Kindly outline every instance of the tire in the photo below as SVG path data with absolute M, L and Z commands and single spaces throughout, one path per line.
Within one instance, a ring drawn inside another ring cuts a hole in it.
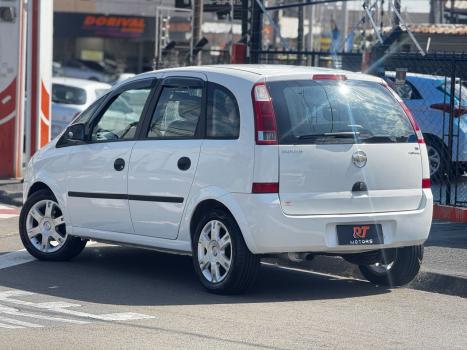
M 441 141 L 433 138 L 427 138 L 426 143 L 429 160 L 430 172 L 430 177 L 434 180 L 441 180 L 446 171 L 448 163 L 450 159 L 444 146 Z
M 54 195 L 48 190 L 40 190 L 31 195 L 26 201 L 21 211 L 19 221 L 19 231 L 22 242 L 27 251 L 33 256 L 40 260 L 49 261 L 67 261 L 79 255 L 86 245 L 87 241 L 80 238 L 71 236 L 66 234 L 66 223 L 59 205 Z M 50 213 L 46 212 L 50 207 Z M 31 236 L 27 234 L 31 231 Z
M 243 292 L 253 285 L 259 272 L 260 262 L 260 258 L 250 252 L 244 241 L 241 231 L 234 219 L 229 213 L 221 209 L 213 209 L 199 221 L 195 231 L 192 244 L 194 269 L 202 285 L 210 292 L 220 294 L 238 294 Z M 228 269 L 223 267 L 228 265 Z M 225 263 L 230 260 L 229 264 Z
M 366 279 L 374 284 L 384 286 L 395 287 L 402 286 L 412 281 L 418 273 L 420 269 L 423 257 L 423 246 L 412 246 L 394 249 L 392 254 L 387 254 L 388 258 L 387 261 L 372 265 L 360 265 L 359 268 L 362 274 Z

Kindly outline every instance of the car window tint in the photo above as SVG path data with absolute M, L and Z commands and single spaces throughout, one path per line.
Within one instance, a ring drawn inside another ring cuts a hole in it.
M 232 93 L 220 85 L 211 83 L 209 87 L 208 98 L 207 127 L 206 131 L 207 133 L 207 137 L 216 138 L 234 139 L 239 137 L 240 119 L 238 106 L 235 98 Z
M 86 104 L 87 96 L 86 91 L 81 88 L 71 86 L 59 84 L 52 84 L 52 101 L 55 103 L 65 104 L 82 105 Z
M 147 136 L 151 138 L 191 138 L 195 136 L 197 125 L 201 114 L 202 92 L 202 87 L 164 87 L 162 91 L 151 121 Z
M 399 142 L 416 142 L 414 131 L 408 118 L 400 106 L 387 89 L 378 83 L 359 81 L 347 81 L 343 82 L 329 81 L 316 81 L 303 80 L 299 81 L 284 81 L 272 82 L 268 84 L 277 118 L 280 139 L 280 143 L 359 143 L 372 142 L 376 143 Z
M 100 98 L 90 105 L 87 109 L 82 112 L 74 119 L 72 123 L 75 124 L 84 124 L 88 123 L 90 119 L 98 108 L 104 99 L 104 95 L 102 98 Z
M 134 89 L 125 91 L 119 95 L 114 99 L 103 113 L 97 124 L 95 125 L 91 134 L 92 141 L 99 141 L 125 139 L 129 139 L 133 138 L 140 120 L 143 109 L 150 92 L 150 88 L 146 88 L 142 89 Z
M 390 87 L 403 99 L 407 100 L 422 99 L 421 95 L 414 85 L 408 81 L 403 82 L 405 83 L 400 84 L 396 84 L 394 78 L 391 77 L 386 79 Z

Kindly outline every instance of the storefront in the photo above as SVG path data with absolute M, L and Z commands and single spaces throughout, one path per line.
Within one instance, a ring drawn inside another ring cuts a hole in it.
M 155 19 L 151 17 L 116 15 L 107 15 L 91 13 L 54 12 L 54 61 L 64 64 L 77 59 L 101 63 L 105 61 L 108 66 L 113 66 L 121 72 L 139 73 L 151 69 L 154 52 L 155 28 Z

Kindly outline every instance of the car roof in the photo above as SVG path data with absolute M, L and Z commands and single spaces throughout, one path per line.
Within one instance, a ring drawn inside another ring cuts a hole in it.
M 409 72 L 405 75 L 409 78 L 416 78 L 422 80 L 434 80 L 438 81 L 443 80 L 444 82 L 445 77 L 443 76 L 434 75 L 415 73 L 411 73 Z M 385 74 L 386 76 L 395 78 L 396 72 L 392 71 L 386 71 Z
M 270 77 L 278 78 L 282 77 L 285 79 L 290 76 L 291 77 L 306 74 L 310 75 L 310 79 L 313 74 L 344 74 L 350 79 L 363 80 L 381 82 L 380 78 L 366 74 L 337 69 L 288 65 L 245 64 L 227 64 L 225 65 L 187 66 L 187 67 L 171 68 L 148 72 L 138 75 L 125 81 L 127 82 L 153 76 L 160 73 L 189 72 L 203 73 L 209 76 L 211 74 L 220 74 L 228 76 L 240 78 L 254 82 Z
M 110 89 L 111 85 L 106 83 L 90 80 L 74 78 L 64 77 L 52 77 L 52 83 L 56 84 L 60 84 L 87 89 Z

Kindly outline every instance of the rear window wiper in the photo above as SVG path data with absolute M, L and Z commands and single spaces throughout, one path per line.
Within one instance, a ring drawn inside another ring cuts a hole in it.
M 322 133 L 303 135 L 297 136 L 298 139 L 311 139 L 327 137 L 338 138 L 354 138 L 359 136 L 361 132 L 356 132 L 350 131 L 348 132 L 336 132 Z

